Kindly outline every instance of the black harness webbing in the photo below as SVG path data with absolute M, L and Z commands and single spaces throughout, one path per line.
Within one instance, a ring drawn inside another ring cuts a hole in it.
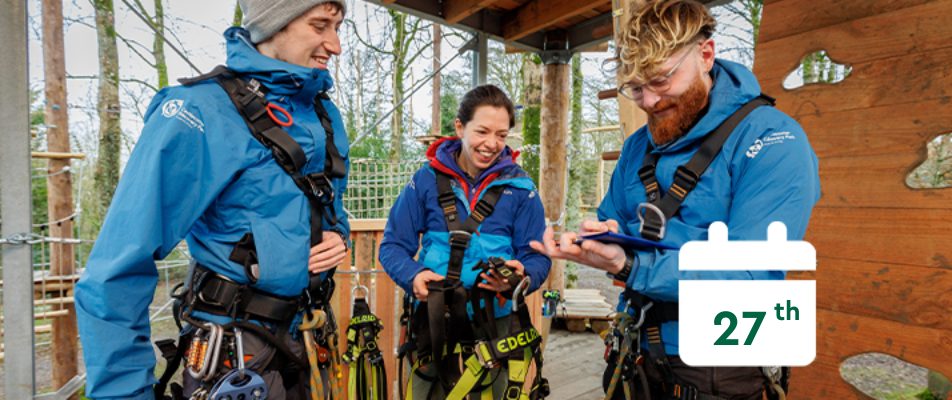
M 640 234 L 647 239 L 657 241 L 664 239 L 666 222 L 677 215 L 684 200 L 697 185 L 699 180 L 718 154 L 731 134 L 750 112 L 761 106 L 773 106 L 776 100 L 766 95 L 762 94 L 741 107 L 704 138 L 698 150 L 686 164 L 677 167 L 672 184 L 666 193 L 662 194 L 656 176 L 656 166 L 661 156 L 648 146 L 638 175 L 645 189 L 647 202 L 656 207 L 658 211 L 647 210 L 643 216 Z M 667 358 L 661 334 L 661 325 L 666 322 L 678 321 L 678 303 L 657 301 L 627 288 L 623 296 L 628 308 L 638 310 L 639 314 L 634 317 L 642 322 L 626 332 L 615 332 L 615 336 L 624 341 L 631 352 L 627 357 L 632 360 L 643 356 L 658 367 L 663 379 L 663 389 L 667 398 L 685 400 L 717 400 L 722 398 L 699 392 L 697 388 L 680 380 L 673 372 Z M 635 386 L 634 377 L 638 374 L 642 385 L 646 383 L 639 362 L 635 362 L 639 367 L 638 372 L 632 371 L 626 375 L 625 397 L 629 398 L 633 391 L 628 388 Z M 648 354 L 642 355 L 639 343 L 643 331 L 647 340 Z M 618 363 L 626 362 L 618 354 L 614 354 Z M 611 390 L 606 389 L 608 396 L 612 396 Z
M 664 237 L 664 229 L 666 222 L 677 214 L 684 200 L 696 186 L 700 178 L 721 150 L 724 144 L 730 135 L 746 116 L 757 107 L 765 105 L 773 105 L 776 100 L 762 93 L 760 96 L 745 104 L 723 122 L 711 133 L 706 136 L 699 149 L 686 164 L 677 167 L 672 184 L 664 194 L 661 193 L 655 170 L 661 154 L 655 153 L 651 146 L 647 146 L 642 165 L 638 172 L 646 193 L 647 202 L 660 209 L 661 215 L 649 208 L 645 213 L 640 232 L 643 237 L 650 240 L 659 241 Z
M 382 353 L 379 348 L 377 342 L 378 335 L 384 328 L 379 319 L 371 312 L 370 307 L 365 298 L 358 298 L 354 301 L 352 317 L 347 332 L 347 350 L 342 356 L 344 361 L 350 364 L 350 373 L 348 387 L 349 399 L 360 400 L 375 400 L 389 398 L 386 372 Z
M 208 73 L 193 78 L 179 79 L 180 83 L 187 86 L 213 78 L 222 87 L 256 140 L 270 150 L 275 161 L 292 179 L 308 200 L 310 211 L 310 247 L 317 246 L 322 240 L 324 219 L 331 225 L 337 225 L 337 217 L 333 206 L 335 190 L 331 179 L 346 177 L 346 163 L 335 145 L 332 121 L 322 101 L 330 99 L 326 93 L 319 93 L 313 101 L 315 112 L 325 133 L 325 156 L 324 171 L 304 175 L 303 170 L 308 161 L 305 151 L 275 120 L 269 109 L 270 105 L 266 98 L 267 89 L 255 79 L 246 80 L 221 64 Z M 200 296 L 190 290 L 185 296 L 192 303 L 186 309 L 199 309 L 210 304 L 201 304 L 207 299 L 212 299 L 211 308 L 204 311 L 214 311 L 214 306 L 221 305 L 234 317 L 239 308 L 248 315 L 274 319 L 284 319 L 293 307 L 295 313 L 301 302 L 257 293 L 252 296 L 240 296 L 252 289 L 246 285 L 228 285 L 224 280 L 202 279 L 216 286 L 213 291 Z M 237 243 L 229 259 L 243 265 L 247 276 L 252 285 L 256 283 L 258 276 L 257 267 L 258 261 L 253 237 L 249 232 Z M 304 293 L 311 299 L 327 305 L 334 284 L 322 283 L 318 275 L 311 275 L 309 285 Z M 257 333 L 275 345 L 292 361 L 306 368 L 307 364 L 293 354 L 286 346 L 265 330 L 256 325 L 242 322 L 233 322 Z M 157 398 L 162 398 L 164 390 L 172 374 L 165 372 L 154 390 Z M 168 351 L 167 365 L 177 368 L 184 353 L 182 349 L 173 353 Z M 235 293 L 230 299 L 225 292 Z M 181 341 L 177 347 L 185 347 Z

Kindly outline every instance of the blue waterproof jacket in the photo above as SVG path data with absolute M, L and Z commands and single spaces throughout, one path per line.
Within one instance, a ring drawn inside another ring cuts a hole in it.
M 126 167 L 76 292 L 76 306 L 87 374 L 86 396 L 98 399 L 118 398 L 153 399 L 155 354 L 150 339 L 149 306 L 158 281 L 155 260 L 164 258 L 184 237 L 194 260 L 210 269 L 240 283 L 248 283 L 243 266 L 228 260 L 235 243 L 249 231 L 254 235 L 261 273 L 255 288 L 281 296 L 299 296 L 308 284 L 307 264 L 310 244 L 309 205 L 304 195 L 273 159 L 270 151 L 254 138 L 240 115 L 221 87 L 212 80 L 186 87 L 169 87 L 156 94 L 146 114 L 144 129 Z M 285 130 L 299 143 L 309 157 L 304 173 L 324 171 L 325 135 L 311 102 L 317 94 L 333 87 L 329 71 L 293 65 L 259 54 L 248 38 L 248 32 L 238 27 L 226 31 L 228 66 L 236 72 L 259 80 L 269 90 L 268 100 L 286 109 L 293 116 L 294 124 Z M 347 136 L 337 108 L 329 101 L 323 102 L 333 122 L 335 144 L 343 158 L 348 154 Z M 346 179 L 333 180 L 336 191 L 335 206 L 339 224 L 323 228 L 349 235 L 349 227 L 340 199 L 344 192 Z
M 388 275 L 408 293 L 412 293 L 412 283 L 415 276 L 426 268 L 440 275 L 446 275 L 450 253 L 448 230 L 442 209 L 439 204 L 435 169 L 445 172 L 456 178 L 451 181 L 458 209 L 468 211 L 460 214 L 460 218 L 468 218 L 468 213 L 488 188 L 502 185 L 507 187 L 498 201 L 492 214 L 483 221 L 465 253 L 461 277 L 464 287 L 471 288 L 480 273 L 471 269 L 480 261 L 493 257 L 520 261 L 531 280 L 531 291 L 536 290 L 547 277 L 551 264 L 549 258 L 534 251 L 529 246 L 530 240 L 541 240 L 545 227 L 543 207 L 534 184 L 525 171 L 515 164 L 512 150 L 506 147 L 497 162 L 484 171 L 474 180 L 466 175 L 457 164 L 456 157 L 461 148 L 461 142 L 455 138 L 439 140 L 431 146 L 427 153 L 430 163 L 417 171 L 399 196 L 391 210 L 380 248 L 379 258 Z M 511 314 L 511 306 L 508 301 L 502 308 L 495 302 L 495 316 L 500 317 Z
M 805 133 L 795 120 L 773 107 L 761 106 L 752 111 L 736 128 L 699 181 L 697 187 L 686 197 L 678 214 L 667 222 L 667 232 L 662 242 L 679 248 L 690 240 L 707 240 L 707 229 L 713 221 L 724 221 L 728 227 L 730 240 L 766 240 L 768 225 L 775 220 L 786 224 L 789 240 L 801 240 L 805 233 L 813 206 L 820 198 L 818 162 Z M 743 65 L 717 59 L 711 72 L 714 83 L 706 111 L 685 136 L 663 146 L 656 147 L 646 125 L 626 139 L 607 193 L 598 210 L 599 220 L 616 219 L 623 233 L 638 236 L 640 224 L 635 212 L 638 204 L 646 201 L 645 189 L 638 175 L 648 144 L 661 156 L 655 172 L 662 192 L 666 192 L 672 183 L 676 168 L 688 162 L 700 145 L 703 138 L 744 104 L 760 94 L 760 88 L 754 75 Z M 678 250 L 637 251 L 638 259 L 626 284 L 630 288 L 657 301 L 678 302 L 678 281 L 684 279 L 729 280 L 784 279 L 785 271 L 678 271 Z M 662 336 L 667 354 L 678 355 L 678 323 L 670 322 L 662 325 Z

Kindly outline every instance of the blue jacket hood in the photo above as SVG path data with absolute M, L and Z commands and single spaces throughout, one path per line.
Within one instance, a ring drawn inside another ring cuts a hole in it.
M 654 152 L 665 153 L 675 152 L 691 145 L 714 130 L 740 107 L 761 94 L 761 89 L 755 76 L 743 65 L 722 59 L 716 59 L 711 71 L 713 86 L 709 94 L 709 103 L 702 116 L 685 136 L 663 146 L 658 146 L 649 134 L 650 145 L 655 148 Z
M 494 164 L 480 173 L 479 177 L 470 177 L 461 169 L 456 160 L 457 154 L 461 151 L 462 141 L 455 137 L 451 137 L 436 141 L 427 152 L 432 164 L 434 160 L 439 163 L 448 168 L 460 176 L 468 179 L 475 178 L 468 183 L 472 184 L 481 182 L 492 174 L 497 173 L 501 175 L 512 168 L 517 166 L 514 161 L 514 151 L 508 146 L 505 147 Z
M 327 70 L 306 67 L 292 64 L 263 55 L 256 48 L 250 40 L 249 32 L 245 29 L 240 27 L 232 27 L 225 31 L 224 35 L 226 40 L 228 67 L 236 72 L 250 76 L 266 84 L 273 94 L 282 96 L 301 97 L 308 102 L 320 92 L 329 91 L 333 86 L 332 78 Z

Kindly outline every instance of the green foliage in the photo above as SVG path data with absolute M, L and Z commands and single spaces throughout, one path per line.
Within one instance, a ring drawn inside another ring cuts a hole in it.
M 440 110 L 441 114 L 440 129 L 441 134 L 445 136 L 450 136 L 455 134 L 455 122 L 459 104 L 459 99 L 454 93 L 444 93 L 441 94 L 440 101 Z
M 243 14 L 239 4 L 236 0 L 232 22 L 232 26 L 237 27 L 241 26 L 241 22 L 243 18 Z

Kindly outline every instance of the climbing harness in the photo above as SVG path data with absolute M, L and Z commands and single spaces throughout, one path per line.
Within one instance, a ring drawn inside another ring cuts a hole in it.
M 249 231 L 236 244 L 228 259 L 243 266 L 249 284 L 241 284 L 199 265 L 194 266 L 184 292 L 176 293 L 175 315 L 177 325 L 183 319 L 197 329 L 193 334 L 181 334 L 178 345 L 171 338 L 155 342 L 168 362 L 168 368 L 154 388 L 156 398 L 165 398 L 165 390 L 186 352 L 187 347 L 199 346 L 199 352 L 189 355 L 187 367 L 190 375 L 203 383 L 193 398 L 203 398 L 212 393 L 206 387 L 223 372 L 217 369 L 223 328 L 192 318 L 191 313 L 195 311 L 230 317 L 233 322 L 225 325 L 250 331 L 271 344 L 292 363 L 309 369 L 310 363 L 294 354 L 283 340 L 291 329 L 288 324 L 298 312 L 313 317 L 315 313 L 323 313 L 327 322 L 319 329 L 309 329 L 305 335 L 310 337 L 318 353 L 327 355 L 318 359 L 319 372 L 330 382 L 342 375 L 336 355 L 336 324 L 329 301 L 335 286 L 332 278 L 323 279 L 312 273 L 307 287 L 299 297 L 283 297 L 257 290 L 254 286 L 261 274 L 253 235 Z M 248 127 L 253 137 L 271 151 L 273 159 L 291 178 L 307 199 L 310 210 L 310 247 L 320 244 L 323 236 L 323 222 L 333 225 L 337 224 L 337 216 L 334 210 L 335 189 L 332 180 L 346 176 L 346 162 L 335 145 L 332 121 L 322 101 L 330 100 L 326 93 L 320 93 L 313 101 L 315 112 L 325 133 L 325 159 L 323 172 L 304 174 L 303 169 L 308 160 L 306 152 L 284 129 L 295 122 L 288 111 L 266 99 L 267 89 L 256 80 L 243 77 L 223 66 L 218 66 L 209 73 L 193 78 L 179 80 L 186 87 L 212 78 L 221 86 Z M 173 383 L 171 390 L 173 399 L 182 398 L 182 387 Z M 220 393 L 228 392 L 237 386 L 225 382 L 219 388 Z M 250 320 L 267 322 L 278 328 L 274 332 Z M 230 365 L 244 364 L 244 359 Z M 336 371 L 329 370 L 337 365 Z
M 662 194 L 656 176 L 656 166 L 661 156 L 649 145 L 646 150 L 642 165 L 638 172 L 639 177 L 645 189 L 647 202 L 638 205 L 636 214 L 641 222 L 639 232 L 646 239 L 657 241 L 664 239 L 666 223 L 677 214 L 684 200 L 695 187 L 706 170 L 721 150 L 728 137 L 746 116 L 757 107 L 765 105 L 774 106 L 775 100 L 767 95 L 761 94 L 740 108 L 713 131 L 705 137 L 698 150 L 686 164 L 679 166 L 676 170 L 673 181 L 666 193 Z
M 480 225 L 493 212 L 504 186 L 491 186 L 473 206 L 465 221 L 458 210 L 450 176 L 437 168 L 436 175 L 439 202 L 448 228 L 450 252 L 445 280 L 429 282 L 427 300 L 414 307 L 409 295 L 404 299 L 404 312 L 401 318 L 401 344 L 398 353 L 401 369 L 399 373 L 403 378 L 403 363 L 406 358 L 411 368 L 410 375 L 433 383 L 431 390 L 441 385 L 447 399 L 458 400 L 473 394 L 492 399 L 492 385 L 500 373 L 502 365 L 508 367 L 508 383 L 504 398 L 513 400 L 542 398 L 548 395 L 548 383 L 542 376 L 541 336 L 532 325 L 525 297 L 530 281 L 528 277 L 520 279 L 513 269 L 505 265 L 505 260 L 493 257 L 477 264 L 475 268 L 507 282 L 514 288 L 503 296 L 511 297 L 513 312 L 509 319 L 508 334 L 502 336 L 497 332 L 494 305 L 498 293 L 476 287 L 466 291 L 460 279 L 465 253 Z M 522 391 L 532 362 L 536 365 L 536 373 L 528 391 Z M 408 379 L 409 383 L 405 399 L 412 399 L 413 379 Z M 429 376 L 421 370 L 421 366 L 428 366 Z M 472 310 L 472 321 L 469 316 L 468 308 Z
M 663 302 L 655 300 L 627 288 L 623 294 L 626 309 L 617 313 L 610 331 L 605 338 L 606 349 L 605 358 L 608 364 L 603 381 L 607 399 L 631 399 L 640 388 L 644 400 L 651 400 L 651 390 L 645 370 L 646 363 L 659 371 L 662 379 L 660 387 L 664 399 L 693 400 L 717 400 L 722 398 L 701 392 L 695 386 L 685 382 L 672 371 L 663 343 L 661 324 L 678 320 L 678 304 L 674 302 Z M 686 164 L 677 167 L 673 181 L 666 193 L 662 193 L 656 175 L 656 167 L 661 155 L 648 146 L 638 175 L 645 189 L 647 201 L 638 205 L 636 214 L 641 223 L 639 231 L 642 237 L 655 241 L 664 240 L 667 221 L 676 216 L 684 200 L 695 187 L 732 132 L 750 112 L 761 106 L 773 106 L 775 102 L 772 97 L 762 94 L 741 107 L 712 132 L 706 136 L 697 151 Z M 786 388 L 781 385 L 789 368 L 778 369 L 777 373 L 763 369 L 768 382 L 764 387 L 770 400 L 783 399 Z
M 341 358 L 349 365 L 348 394 L 348 399 L 355 400 L 386 400 L 388 396 L 386 372 L 382 353 L 377 343 L 377 339 L 383 328 L 383 324 L 371 311 L 367 298 L 369 294 L 369 289 L 362 285 L 357 285 L 352 290 L 353 311 L 347 332 L 347 348 Z M 358 297 L 353 295 L 358 290 L 364 290 L 364 296 Z

